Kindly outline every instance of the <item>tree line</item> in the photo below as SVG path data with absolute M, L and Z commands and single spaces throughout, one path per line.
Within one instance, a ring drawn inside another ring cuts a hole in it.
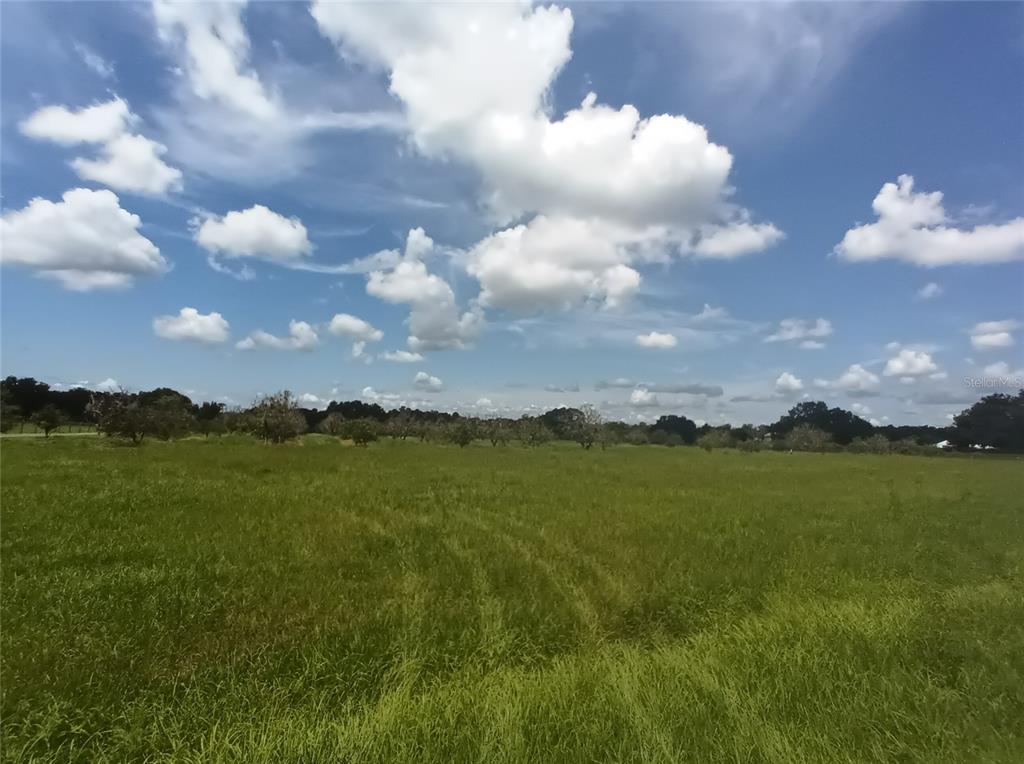
M 934 452 L 941 441 L 956 449 L 985 448 L 1014 453 L 1024 452 L 1024 392 L 988 395 L 955 417 L 950 427 L 874 425 L 852 412 L 817 401 L 801 401 L 772 424 L 700 425 L 682 414 L 663 415 L 654 424 L 606 421 L 593 406 L 559 407 L 536 416 L 480 418 L 453 413 L 404 407 L 388 410 L 378 404 L 359 401 L 333 401 L 323 409 L 303 408 L 288 391 L 263 396 L 249 407 L 229 409 L 220 402 L 194 403 L 188 396 L 166 387 L 140 392 L 95 392 L 80 388 L 59 391 L 35 379 L 10 376 L 0 381 L 0 431 L 7 432 L 26 421 L 34 424 L 46 435 L 64 423 L 89 424 L 101 433 L 137 444 L 148 438 L 167 440 L 191 434 L 210 435 L 245 433 L 272 443 L 283 443 L 311 431 L 344 438 L 364 446 L 382 437 L 450 442 L 462 447 L 481 439 L 497 446 L 516 441 L 527 447 L 554 440 L 572 441 L 587 449 L 615 444 L 696 445 L 704 448 L 775 449 L 821 451 L 840 449 L 864 452 Z

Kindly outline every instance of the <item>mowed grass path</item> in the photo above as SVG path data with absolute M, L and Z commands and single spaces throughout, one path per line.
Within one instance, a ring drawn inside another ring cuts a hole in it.
M 382 442 L 364 450 L 314 436 L 297 445 L 272 447 L 230 438 L 125 448 L 86 438 L 5 440 L 2 446 L 2 755 L 4 761 L 347 762 L 661 762 L 1024 761 L 1024 472 L 1020 460 L 763 453 L 630 446 L 590 452 L 564 444 L 537 449 L 445 446 Z

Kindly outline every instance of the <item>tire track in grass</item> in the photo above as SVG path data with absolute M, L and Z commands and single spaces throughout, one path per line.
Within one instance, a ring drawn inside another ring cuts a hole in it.
M 459 538 L 448 534 L 444 540 L 446 547 L 469 567 L 471 579 L 478 606 L 478 613 L 480 632 L 480 644 L 478 649 L 482 654 L 487 667 L 492 667 L 497 665 L 512 652 L 513 646 L 505 616 L 505 611 L 501 601 L 495 594 L 487 576 L 486 568 L 480 554 L 465 546 Z
M 619 578 L 611 574 L 605 565 L 597 560 L 594 556 L 583 552 L 580 548 L 549 536 L 543 527 L 538 529 L 511 515 L 499 515 L 491 513 L 495 518 L 504 518 L 519 531 L 530 533 L 539 538 L 541 543 L 568 561 L 584 568 L 601 584 L 602 591 L 619 606 L 627 605 L 630 598 L 628 589 Z
M 491 537 L 495 538 L 529 566 L 541 570 L 546 581 L 558 595 L 567 611 L 573 615 L 579 630 L 585 635 L 588 643 L 599 643 L 604 637 L 599 615 L 586 592 L 547 558 L 538 553 L 538 549 L 523 539 L 483 521 L 479 512 L 476 516 L 464 510 L 457 510 L 450 515 Z
M 608 637 L 608 629 L 603 626 L 599 610 L 594 603 L 594 597 L 582 584 L 592 582 L 597 584 L 598 599 L 609 604 L 614 611 L 623 611 L 631 602 L 630 589 L 621 579 L 609 573 L 607 569 L 599 560 L 567 542 L 553 537 L 543 528 L 538 529 L 511 515 L 479 510 L 475 513 L 461 512 L 459 518 L 465 520 L 469 517 L 480 528 L 490 534 L 511 536 L 507 531 L 531 536 L 534 546 L 546 551 L 545 557 L 558 560 L 558 567 L 567 572 L 554 576 L 571 590 L 576 598 L 586 602 L 587 621 L 601 638 Z M 512 527 L 502 530 L 494 530 L 503 522 Z M 545 562 L 550 571 L 554 569 L 553 563 Z

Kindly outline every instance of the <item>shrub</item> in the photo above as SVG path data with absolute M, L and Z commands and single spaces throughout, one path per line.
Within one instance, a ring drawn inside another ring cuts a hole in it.
M 792 450 L 807 451 L 823 451 L 828 450 L 832 443 L 828 434 L 822 430 L 807 424 L 800 424 L 793 428 L 784 441 L 785 446 Z
M 715 448 L 725 448 L 734 445 L 728 430 L 716 428 L 708 431 L 697 439 L 697 443 L 700 447 L 709 452 Z
M 365 447 L 370 443 L 378 440 L 378 423 L 374 420 L 363 418 L 350 420 L 344 422 L 341 428 L 341 433 L 344 438 L 352 440 L 355 445 Z
M 851 452 L 860 453 L 885 454 L 892 450 L 892 445 L 888 439 L 881 435 L 876 435 L 864 438 L 857 438 L 852 441 L 848 447 Z
M 345 420 L 342 416 L 336 413 L 330 413 L 319 423 L 318 428 L 319 432 L 333 436 L 341 436 L 344 431 Z

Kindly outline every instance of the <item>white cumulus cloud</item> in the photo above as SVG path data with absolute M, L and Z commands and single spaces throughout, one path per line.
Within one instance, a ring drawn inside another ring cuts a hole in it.
M 388 351 L 381 353 L 378 357 L 383 360 L 398 363 L 415 363 L 422 362 L 424 358 L 423 354 L 402 350 Z
M 851 396 L 867 396 L 877 394 L 880 382 L 880 378 L 860 364 L 853 364 L 835 380 L 815 379 L 814 383 L 817 388 L 838 390 L 847 392 Z
M 917 293 L 917 297 L 922 300 L 929 300 L 937 298 L 943 294 L 944 290 L 937 282 L 929 282 L 919 289 Z
M 625 229 L 601 221 L 539 215 L 529 223 L 502 230 L 480 241 L 469 251 L 467 269 L 481 284 L 480 302 L 487 306 L 502 308 L 525 314 L 546 310 L 566 310 L 588 299 L 611 309 L 626 303 L 639 286 L 641 279 L 639 272 L 625 264 L 635 258 L 632 249 L 643 246 L 643 237 Z
M 612 308 L 627 301 L 640 284 L 637 262 L 668 259 L 675 253 L 727 258 L 770 247 L 783 236 L 773 225 L 750 222 L 749 213 L 728 200 L 733 191 L 727 181 L 734 161 L 728 149 L 711 141 L 705 128 L 681 115 L 661 114 L 643 117 L 632 104 L 615 108 L 600 103 L 593 92 L 556 120 L 548 108 L 551 85 L 571 55 L 572 13 L 567 9 L 508 3 L 446 4 L 343 4 L 314 1 L 311 11 L 324 35 L 336 43 L 343 57 L 387 71 L 391 92 L 403 103 L 414 146 L 427 157 L 458 160 L 474 168 L 482 177 L 484 204 L 500 224 L 524 221 L 485 238 L 468 252 L 466 268 L 481 283 L 480 305 L 525 313 L 564 309 L 591 300 Z
M 153 328 L 156 335 L 165 339 L 183 341 L 193 341 L 208 344 L 219 344 L 227 341 L 229 337 L 229 324 L 218 311 L 203 315 L 191 307 L 183 307 L 177 315 L 164 315 L 156 317 L 153 322 Z
M 775 388 L 777 392 L 786 394 L 801 391 L 804 386 L 802 380 L 789 372 L 784 372 L 775 380 Z
M 413 383 L 416 389 L 426 392 L 440 392 L 443 388 L 443 383 L 441 379 L 437 377 L 421 371 L 416 374 L 414 378 Z
M 195 239 L 198 244 L 212 254 L 218 254 L 230 257 L 256 257 L 284 263 L 295 262 L 312 251 L 306 228 L 297 217 L 288 218 L 262 205 L 257 204 L 245 210 L 229 212 L 221 218 L 215 215 L 196 222 Z
M 762 251 L 775 245 L 784 238 L 784 233 L 770 223 L 754 224 L 747 222 L 738 222 L 731 225 L 710 226 L 702 229 L 700 237 L 693 249 L 695 254 L 702 257 L 731 258 Z
M 982 322 L 974 326 L 970 333 L 971 345 L 978 350 L 985 350 L 1009 347 L 1014 344 L 1014 337 L 1012 332 L 1019 328 L 1020 324 L 1015 320 L 996 321 Z
M 370 386 L 366 386 L 361 392 L 361 397 L 364 399 L 379 402 L 394 403 L 401 400 L 402 396 L 392 393 L 383 393 Z
M 95 384 L 93 388 L 97 391 L 111 393 L 120 391 L 121 387 L 117 380 L 108 377 L 102 381 Z
M 896 183 L 885 183 L 873 202 L 873 209 L 878 217 L 877 222 L 861 225 L 847 231 L 843 239 L 835 248 L 836 255 L 851 261 L 864 261 L 888 258 L 899 259 L 923 266 L 936 266 L 954 264 L 976 264 L 1006 262 L 1024 258 L 1024 218 L 1018 218 L 1002 224 L 979 225 L 968 230 L 952 226 L 942 203 L 942 192 L 914 192 L 914 177 L 901 174 Z
M 384 333 L 364 320 L 350 314 L 341 313 L 334 316 L 331 321 L 329 327 L 330 332 L 335 335 L 368 342 L 381 340 Z
M 202 2 L 175 2 L 171 0 L 156 0 L 152 7 L 159 37 L 169 46 L 180 53 L 192 90 L 202 99 L 215 100 L 251 118 L 264 119 L 272 117 L 278 112 L 277 104 L 267 93 L 258 76 L 248 69 L 249 40 L 241 18 L 247 3 L 218 0 L 206 0 Z
M 1013 370 L 1007 362 L 995 362 L 984 367 L 983 372 L 985 375 L 994 377 L 1024 379 L 1024 368 Z
M 71 146 L 83 143 L 104 143 L 122 135 L 137 119 L 131 112 L 127 103 L 122 98 L 115 98 L 107 102 L 96 104 L 73 111 L 62 105 L 53 105 L 40 108 L 20 124 L 22 134 L 35 139 L 52 141 L 65 146 Z
M 780 321 L 778 329 L 772 334 L 765 338 L 763 342 L 800 342 L 800 347 L 807 349 L 819 349 L 825 345 L 819 340 L 830 336 L 834 332 L 831 322 L 823 318 L 819 318 L 814 322 L 793 318 L 788 318 Z
M 883 376 L 915 377 L 934 374 L 939 372 L 938 366 L 934 362 L 930 354 L 922 350 L 905 348 L 900 350 L 896 356 L 888 359 L 883 371 Z
M 396 304 L 410 305 L 408 347 L 413 352 L 465 348 L 474 341 L 482 329 L 483 316 L 477 307 L 460 313 L 452 287 L 442 278 L 429 272 L 422 259 L 434 244 L 419 228 L 410 231 L 403 259 L 388 270 L 375 270 L 368 274 L 367 293 L 380 299 Z
M 660 404 L 657 395 L 644 388 L 637 388 L 632 391 L 629 400 L 629 405 L 636 408 L 641 408 L 658 407 Z
M 671 348 L 676 346 L 678 342 L 677 338 L 673 334 L 653 331 L 647 334 L 643 334 L 635 336 L 635 343 L 641 347 L 663 349 Z
M 362 319 L 352 315 L 343 313 L 334 315 L 329 326 L 329 331 L 336 336 L 345 337 L 353 340 L 352 353 L 353 357 L 361 357 L 367 343 L 378 341 L 383 338 L 383 332 Z
M 315 348 L 319 343 L 319 338 L 314 328 L 308 322 L 292 320 L 289 324 L 289 335 L 285 337 L 280 337 L 261 330 L 254 331 L 247 337 L 237 343 L 235 347 L 240 350 L 250 350 L 262 348 L 281 350 L 292 350 L 309 351 Z
M 77 188 L 64 193 L 59 203 L 36 197 L 23 209 L 5 213 L 0 221 L 0 234 L 3 244 L 0 256 L 4 264 L 28 267 L 45 277 L 56 279 L 66 288 L 78 291 L 129 286 L 136 277 L 162 274 L 169 269 L 157 246 L 138 232 L 141 222 L 139 217 L 121 208 L 119 198 L 112 191 Z
M 29 137 L 52 141 L 62 145 L 99 144 L 99 157 L 94 159 L 78 157 L 71 161 L 71 166 L 81 178 L 97 182 L 119 191 L 160 196 L 170 190 L 180 190 L 182 186 L 182 172 L 164 162 L 162 158 L 167 150 L 165 146 L 142 135 L 128 132 L 139 120 L 123 99 L 116 97 L 109 101 L 73 111 L 64 106 L 46 106 L 36 111 L 20 125 L 21 131 Z
M 103 145 L 100 159 L 75 158 L 71 164 L 79 176 L 119 190 L 145 194 L 159 195 L 170 189 L 181 189 L 181 171 L 166 164 L 161 158 L 166 152 L 166 147 L 141 135 L 124 134 Z

